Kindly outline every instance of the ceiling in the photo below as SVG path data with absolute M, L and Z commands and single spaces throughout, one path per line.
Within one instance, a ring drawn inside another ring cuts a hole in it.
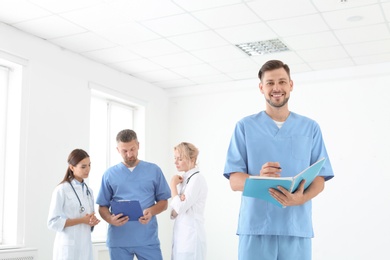
M 322 70 L 386 62 L 390 62 L 390 0 L 215 0 L 16 0 L 0 0 L 0 21 L 59 46 L 165 89 L 169 89 L 250 79 L 255 78 L 260 67 L 267 59 L 280 59 L 289 64 L 293 73 Z M 289 51 L 250 57 L 235 46 L 240 43 L 279 39 L 288 47 Z

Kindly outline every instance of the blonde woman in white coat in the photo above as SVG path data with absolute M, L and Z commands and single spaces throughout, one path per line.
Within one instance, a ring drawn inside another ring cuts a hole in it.
M 206 260 L 206 237 L 204 223 L 204 213 L 208 190 L 207 184 L 204 177 L 196 166 L 199 150 L 191 143 L 182 142 L 174 148 L 174 156 L 176 169 L 183 174 L 173 176 L 170 184 L 172 199 L 170 204 L 171 210 L 171 218 L 175 221 L 173 230 L 172 253 L 172 260 Z
M 53 260 L 93 260 L 91 234 L 93 227 L 101 221 L 96 218 L 94 211 L 94 200 L 92 190 L 85 184 L 84 179 L 88 177 L 90 170 L 90 159 L 88 154 L 82 149 L 74 149 L 68 157 L 68 168 L 62 182 L 54 189 L 51 201 L 47 224 L 49 229 L 56 231 L 56 234 L 53 251 Z

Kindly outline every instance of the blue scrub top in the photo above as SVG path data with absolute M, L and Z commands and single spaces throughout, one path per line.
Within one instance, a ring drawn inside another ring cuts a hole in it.
M 132 172 L 122 163 L 116 165 L 111 167 L 104 173 L 100 190 L 96 200 L 97 205 L 109 207 L 111 200 L 139 200 L 142 210 L 154 205 L 157 201 L 164 200 L 168 200 L 171 196 L 170 188 L 160 168 L 155 164 L 143 161 L 140 161 Z M 123 226 L 117 227 L 109 224 L 107 238 L 107 247 L 129 247 L 159 244 L 158 233 L 158 226 L 156 216 L 153 216 L 149 223 L 145 225 L 135 221 L 129 221 Z
M 263 110 L 260 113 L 243 118 L 236 125 L 228 150 L 224 172 L 224 176 L 229 179 L 231 172 L 243 172 L 252 175 L 259 175 L 262 165 L 267 162 L 279 162 L 282 168 L 281 177 L 294 176 L 324 156 L 327 159 L 319 175 L 328 180 L 334 176 L 333 172 L 324 143 L 319 125 L 314 121 L 306 117 L 290 112 L 289 116 L 280 129 L 276 124 Z M 312 218 L 312 208 L 311 201 L 299 206 L 280 208 L 263 200 L 242 196 L 237 234 L 256 235 L 280 235 L 306 237 L 313 237 Z

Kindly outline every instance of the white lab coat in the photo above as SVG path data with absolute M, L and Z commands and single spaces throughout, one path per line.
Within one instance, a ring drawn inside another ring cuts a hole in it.
M 53 251 L 53 260 L 92 260 L 93 258 L 91 236 L 91 227 L 86 224 L 80 224 L 64 228 L 66 219 L 80 218 L 86 214 L 91 214 L 94 210 L 94 200 L 92 191 L 90 188 L 87 196 L 87 189 L 84 185 L 84 193 L 82 190 L 82 186 L 76 180 L 72 180 L 72 184 L 85 210 L 84 212 L 80 213 L 80 204 L 72 188 L 68 182 L 63 183 L 57 186 L 53 191 L 47 223 L 49 229 L 56 231 L 56 234 Z
M 183 174 L 183 183 L 178 185 L 178 192 L 185 194 L 185 200 L 181 201 L 179 195 L 173 197 L 170 205 L 173 212 L 173 210 L 178 214 L 175 218 L 171 213 L 171 218 L 175 220 L 173 231 L 172 253 L 171 260 L 206 260 L 206 234 L 204 224 L 204 213 L 208 189 L 206 181 L 203 175 L 199 173 L 192 176 L 187 183 L 188 178 L 194 173 L 199 170 L 195 168 Z

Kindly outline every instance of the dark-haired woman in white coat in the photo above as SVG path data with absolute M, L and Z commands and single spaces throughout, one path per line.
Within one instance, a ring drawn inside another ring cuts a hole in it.
M 93 260 L 91 234 L 93 227 L 101 221 L 96 218 L 94 211 L 94 200 L 92 190 L 85 184 L 84 179 L 88 177 L 90 170 L 90 159 L 88 154 L 82 149 L 74 149 L 68 157 L 68 168 L 62 182 L 54 189 L 51 201 L 47 224 L 49 229 L 56 231 L 56 234 L 53 251 L 53 260 Z

